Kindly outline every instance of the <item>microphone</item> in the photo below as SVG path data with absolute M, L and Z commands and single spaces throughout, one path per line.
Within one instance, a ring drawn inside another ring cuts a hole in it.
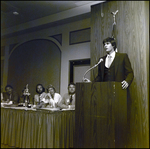
M 99 61 L 99 62 L 89 69 L 84 73 L 82 81 L 86 80 L 85 79 L 85 75 L 91 70 L 99 65 L 103 60 L 102 57 Z

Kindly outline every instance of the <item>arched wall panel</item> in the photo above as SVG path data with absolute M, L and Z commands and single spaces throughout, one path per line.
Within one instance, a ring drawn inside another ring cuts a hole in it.
M 57 92 L 61 91 L 60 90 L 60 80 L 61 56 L 61 52 L 58 46 L 53 42 L 49 40 L 41 39 L 35 39 L 37 40 L 32 40 L 24 43 L 15 48 L 11 54 L 9 59 L 8 78 L 8 84 L 11 84 L 18 93 L 21 94 L 22 90 L 25 86 L 27 84 L 29 84 L 29 89 L 31 93 L 31 98 L 34 98 L 33 97 L 36 92 L 35 93 L 35 88 L 38 83 L 42 83 L 45 88 L 49 85 L 47 84 L 52 84 L 56 89 Z

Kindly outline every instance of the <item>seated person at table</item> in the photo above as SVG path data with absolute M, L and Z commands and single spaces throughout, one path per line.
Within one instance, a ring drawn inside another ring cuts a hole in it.
M 12 86 L 10 85 L 6 85 L 5 90 L 5 91 L 7 91 L 2 93 L 3 97 L 2 102 L 5 103 L 9 103 L 12 104 L 10 103 L 14 104 L 18 104 L 20 99 L 18 93 L 15 91 L 14 90 Z
M 48 102 L 47 107 L 53 108 L 57 108 L 59 103 L 62 99 L 61 95 L 58 93 L 56 93 L 56 90 L 50 83 L 47 88 L 47 93 L 46 102 L 47 104 Z
M 34 95 L 34 106 L 32 107 L 36 108 L 34 107 L 39 108 L 45 107 L 45 103 L 46 105 L 45 101 L 46 93 L 45 94 L 45 89 L 42 84 L 37 84 L 36 86 L 36 90 L 37 94 Z
M 75 89 L 76 91 L 75 84 L 74 83 L 70 83 L 69 85 L 68 83 L 68 93 L 65 93 L 60 103 L 59 102 L 59 106 L 62 110 L 63 109 L 69 108 L 69 104 L 71 108 L 75 108 Z

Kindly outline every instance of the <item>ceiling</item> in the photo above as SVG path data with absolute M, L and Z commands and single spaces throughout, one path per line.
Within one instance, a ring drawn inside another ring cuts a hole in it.
M 13 29 L 16 26 L 24 24 L 30 22 L 36 21 L 41 19 L 41 23 L 42 22 L 42 18 L 46 17 L 53 16 L 56 14 L 60 14 L 64 12 L 66 12 L 70 10 L 74 10 L 80 7 L 84 10 L 84 7 L 82 6 L 86 6 L 89 5 L 90 6 L 94 4 L 103 2 L 105 1 L 1 1 L 1 29 L 3 32 L 1 36 L 10 35 L 15 32 L 17 33 L 18 32 Z M 64 19 L 56 19 L 58 20 L 53 21 L 53 24 L 51 21 L 41 24 L 39 22 L 39 25 L 34 25 L 35 30 L 36 29 L 42 28 L 42 25 L 45 29 L 46 25 L 45 27 L 46 24 L 50 26 L 51 25 L 56 25 L 56 23 L 68 23 L 68 21 L 72 21 L 71 20 L 71 17 L 69 17 L 69 20 L 68 19 L 64 17 Z M 87 17 L 89 17 L 90 11 L 89 13 L 85 13 L 78 15 L 76 16 L 78 17 L 73 16 L 72 18 L 77 19 L 75 20 L 83 19 Z M 26 31 L 31 29 L 31 27 L 33 32 L 34 31 L 33 29 L 29 24 L 27 29 L 26 27 Z M 23 28 L 22 30 L 21 28 L 19 32 L 23 32 Z M 14 30 L 14 32 L 11 31 Z M 9 31 L 7 30 L 10 29 Z M 6 34 L 5 32 L 6 30 Z

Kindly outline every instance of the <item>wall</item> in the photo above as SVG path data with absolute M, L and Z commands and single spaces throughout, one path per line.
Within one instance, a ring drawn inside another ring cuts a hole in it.
M 22 93 L 22 91 L 26 84 L 30 85 L 29 86 L 31 95 L 30 94 L 30 99 L 31 101 L 36 93 L 35 86 L 40 83 L 41 84 L 45 87 L 45 90 L 47 88 L 48 84 L 53 84 L 55 87 L 56 91 L 59 91 L 60 83 L 60 78 L 61 58 L 61 52 L 57 45 L 53 42 L 50 40 L 40 39 L 36 39 L 24 43 L 18 46 L 12 51 L 11 52 L 9 59 L 8 68 L 8 76 L 7 83 L 12 85 L 18 93 Z
M 51 40 L 60 48 L 61 52 L 61 65 L 60 84 L 60 91 L 57 91 L 63 96 L 64 93 L 67 92 L 67 88 L 69 80 L 68 78 L 69 76 L 69 60 L 73 60 L 80 59 L 90 58 L 90 42 L 86 42 L 72 45 L 69 45 L 69 32 L 72 31 L 78 30 L 91 27 L 90 26 L 90 18 L 89 18 L 79 21 L 75 21 L 77 22 L 70 23 L 49 28 L 42 30 L 36 31 L 38 32 L 33 32 L 26 34 L 9 38 L 5 39 L 2 39 L 1 43 L 2 43 L 1 47 L 5 47 L 5 56 L 1 57 L 1 61 L 4 61 L 3 83 L 2 87 L 4 88 L 7 83 L 8 74 L 8 70 L 9 52 L 9 46 L 13 44 L 17 47 L 19 45 L 25 42 L 35 39 L 47 39 Z M 62 34 L 62 45 L 58 43 L 58 41 L 51 37 L 49 36 L 57 35 L 59 34 Z
M 115 12 L 116 10 L 120 10 L 116 16 L 116 34 L 117 48 L 119 52 L 128 54 L 134 73 L 134 79 L 129 89 L 128 112 L 128 142 L 127 147 L 136 148 L 140 147 L 141 148 L 149 147 L 149 83 L 148 85 L 149 79 L 149 40 L 148 42 L 149 36 L 149 29 L 148 25 L 149 21 L 149 2 L 143 1 L 112 1 L 92 6 L 91 13 L 91 65 L 95 64 L 99 57 L 105 55 L 102 42 L 106 37 L 111 37 L 112 29 L 112 25 L 114 20 L 111 12 Z M 91 77 L 93 80 L 92 72 Z

